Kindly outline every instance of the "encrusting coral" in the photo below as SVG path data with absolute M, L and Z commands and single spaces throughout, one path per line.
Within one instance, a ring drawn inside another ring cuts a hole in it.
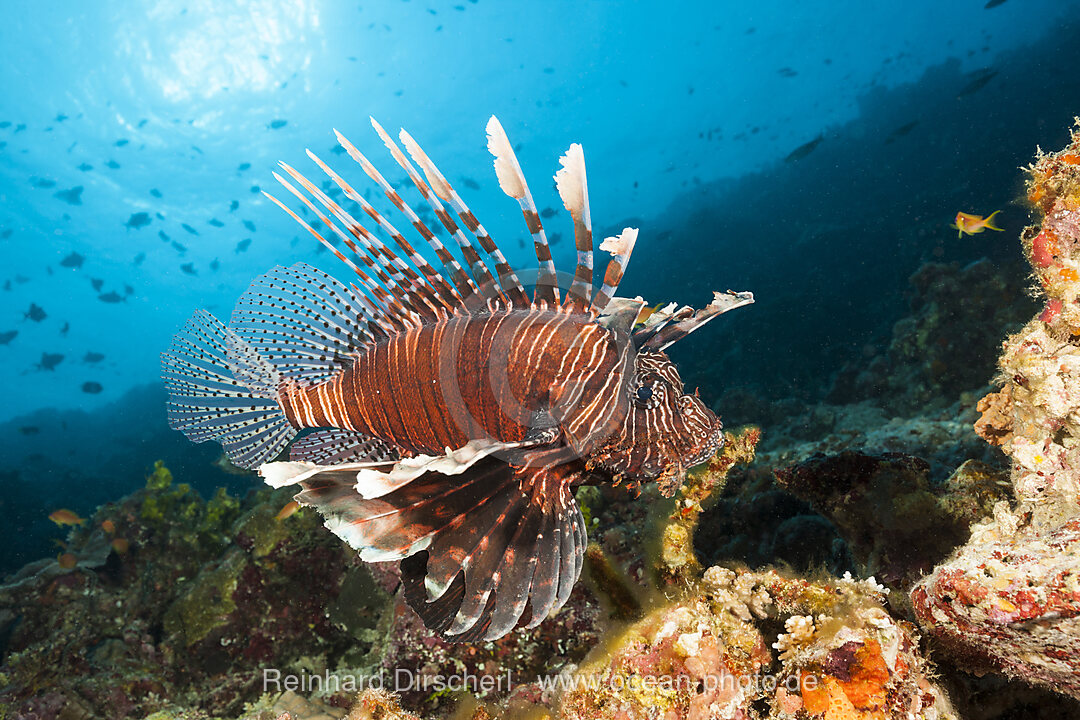
M 1026 195 L 1042 219 L 1022 232 L 1022 246 L 1047 301 L 1040 315 L 1006 340 L 999 362 L 1003 388 L 980 401 L 983 418 L 976 426 L 979 433 L 1010 456 L 1016 505 L 998 502 L 991 519 L 973 526 L 970 541 L 914 588 L 911 597 L 921 624 L 969 668 L 978 671 L 992 669 L 1080 698 L 1080 303 L 1080 118 L 1067 147 L 1058 153 L 1039 153 L 1029 172 Z
M 927 662 L 920 656 L 912 626 L 892 618 L 881 604 L 887 591 L 871 579 L 862 581 L 846 578 L 811 581 L 772 571 L 751 572 L 714 566 L 706 570 L 691 592 L 682 599 L 660 607 L 610 641 L 598 656 L 556 679 L 562 692 L 558 705 L 559 717 L 568 719 L 621 718 L 748 719 L 766 717 L 784 719 L 818 717 L 830 720 L 942 719 L 955 718 L 945 693 L 929 679 Z M 785 628 L 769 643 L 769 628 Z

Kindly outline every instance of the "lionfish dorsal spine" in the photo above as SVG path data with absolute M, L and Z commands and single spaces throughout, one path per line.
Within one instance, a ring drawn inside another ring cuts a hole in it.
M 499 184 L 504 193 L 518 201 L 527 227 L 532 237 L 539 268 L 533 302 L 557 306 L 560 300 L 556 269 L 552 258 L 550 246 L 537 209 L 515 153 L 501 124 L 493 115 L 487 123 L 488 150 L 494 157 L 494 166 Z
M 446 300 L 433 288 L 423 283 L 418 274 L 397 255 L 389 250 L 381 240 L 336 203 L 327 197 L 336 216 L 342 221 L 353 236 L 363 247 L 367 254 L 362 255 L 351 241 L 345 240 L 347 246 L 371 269 L 378 272 L 381 280 L 384 275 L 382 268 L 386 268 L 393 277 L 392 283 L 402 288 L 406 304 L 427 317 L 437 316 L 439 308 L 446 306 Z M 346 196 L 363 207 L 366 201 L 338 174 L 309 149 L 307 154 L 338 186 Z M 320 200 L 326 196 L 320 193 Z
M 638 228 L 625 228 L 618 236 L 606 238 L 600 245 L 600 249 L 611 253 L 612 257 L 608 264 L 604 274 L 603 285 L 594 298 L 591 307 L 598 313 L 604 310 L 616 294 L 638 236 Z
M 370 118 L 373 127 L 391 153 L 394 159 L 405 172 L 445 229 L 455 240 L 465 260 L 481 296 L 488 300 L 494 299 L 507 300 L 501 289 L 483 262 L 479 253 L 469 238 L 460 230 L 446 211 L 438 197 L 428 186 L 409 160 L 390 136 L 374 118 Z M 432 232 L 424 226 L 421 234 L 435 236 Z
M 471 297 L 477 293 L 477 288 L 470 276 L 444 245 L 405 202 L 378 170 L 360 151 L 339 132 L 335 130 L 336 135 L 348 154 L 357 162 L 371 179 L 378 184 L 392 204 L 401 211 L 433 250 L 441 263 L 448 273 L 461 303 L 467 303 Z M 418 256 L 401 233 L 380 215 L 377 220 L 409 256 Z
M 308 199 L 291 185 L 278 178 L 280 182 L 305 204 L 356 256 L 366 263 L 378 279 L 379 283 L 373 282 L 370 277 L 349 260 L 344 260 L 370 291 L 386 308 L 388 317 L 397 321 L 402 328 L 409 325 L 409 316 L 414 312 L 413 307 L 409 300 L 381 266 L 374 263 L 363 255 L 350 237 L 346 234 Z M 348 226 L 351 219 L 337 204 L 304 176 L 286 163 L 280 162 L 280 166 L 335 216 Z M 340 259 L 342 254 L 319 236 L 323 244 L 330 247 Z M 345 214 L 347 219 L 342 219 L 341 214 Z
M 510 301 L 521 307 L 529 306 L 529 299 L 515 272 L 490 235 L 426 153 L 407 131 L 401 129 L 399 136 L 413 160 L 419 164 L 433 191 L 441 199 L 451 205 L 460 220 L 477 239 L 481 247 L 494 264 L 499 282 Z
M 577 249 L 577 263 L 573 280 L 565 304 L 583 311 L 589 306 L 592 285 L 593 263 L 592 249 L 593 241 L 584 155 L 580 144 L 574 142 L 559 160 L 562 166 L 555 174 L 557 190 L 574 223 L 575 244 Z
M 338 250 L 307 222 L 274 196 L 264 192 L 267 197 L 281 208 L 333 253 L 337 257 L 360 277 L 365 287 L 369 287 L 373 284 L 369 276 Z M 377 298 L 373 300 L 361 294 L 362 301 L 360 305 L 369 311 L 366 316 L 373 327 L 373 332 L 377 328 L 382 335 L 393 332 L 393 327 L 388 324 L 384 317 L 386 313 L 386 308 L 377 304 Z M 275 172 L 274 177 L 287 188 L 296 193 L 295 188 Z

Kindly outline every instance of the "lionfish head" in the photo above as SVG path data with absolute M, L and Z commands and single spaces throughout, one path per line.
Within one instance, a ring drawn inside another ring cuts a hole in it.
M 621 429 L 592 459 L 592 465 L 601 467 L 634 481 L 660 479 L 664 488 L 673 491 L 681 482 L 687 469 L 711 458 L 723 446 L 723 433 L 720 418 L 704 404 L 697 394 L 684 394 L 682 381 L 675 366 L 664 352 L 641 349 L 635 358 L 634 371 L 623 391 L 629 393 L 629 409 Z

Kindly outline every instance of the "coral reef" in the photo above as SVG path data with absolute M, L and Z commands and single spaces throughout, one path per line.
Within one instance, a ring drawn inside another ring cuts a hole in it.
M 273 517 L 288 498 L 281 493 L 253 492 L 244 503 L 220 490 L 207 502 L 183 483 L 175 483 L 169 470 L 158 462 L 142 490 L 98 510 L 85 527 L 73 529 L 66 546 L 79 562 L 66 570 L 53 561 L 30 565 L 0 587 L 0 621 L 3 625 L 3 662 L 0 666 L 0 705 L 10 717 L 138 717 L 171 707 L 198 707 L 214 715 L 236 714 L 262 694 L 261 668 L 300 666 L 320 673 L 327 662 L 372 646 L 366 628 L 373 628 L 384 609 L 369 602 L 339 607 L 335 601 L 369 575 L 353 554 L 325 533 L 312 513 L 300 513 L 282 522 Z
M 1006 341 L 999 363 L 1003 387 L 980 402 L 983 417 L 978 430 L 990 442 L 999 446 L 1011 458 L 1015 506 L 999 501 L 991 519 L 973 526 L 970 541 L 914 588 L 911 595 L 919 620 L 964 666 L 981 672 L 991 668 L 1080 699 L 1080 423 L 1080 252 L 1080 120 L 1068 147 L 1058 153 L 1040 153 L 1029 171 L 1026 196 L 1041 216 L 1041 222 L 1024 229 L 1022 245 L 1046 300 L 1043 312 Z
M 619 718 L 805 718 L 809 717 L 866 719 L 903 718 L 954 718 L 946 694 L 931 681 L 910 626 L 892 619 L 881 604 L 884 590 L 872 580 L 858 581 L 849 578 L 813 582 L 772 571 L 754 572 L 713 567 L 707 570 L 686 598 L 661 607 L 611 640 L 600 656 L 558 678 L 562 691 L 558 704 L 559 717 L 568 719 Z

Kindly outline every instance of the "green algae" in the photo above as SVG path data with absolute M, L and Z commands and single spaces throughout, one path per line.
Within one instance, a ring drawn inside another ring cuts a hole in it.
M 247 563 L 242 552 L 230 552 L 220 566 L 206 570 L 190 581 L 191 587 L 167 609 L 164 619 L 164 629 L 168 635 L 182 636 L 186 645 L 190 647 L 207 636 L 213 629 L 226 623 L 228 615 L 236 609 L 233 595 L 237 587 L 240 574 Z

